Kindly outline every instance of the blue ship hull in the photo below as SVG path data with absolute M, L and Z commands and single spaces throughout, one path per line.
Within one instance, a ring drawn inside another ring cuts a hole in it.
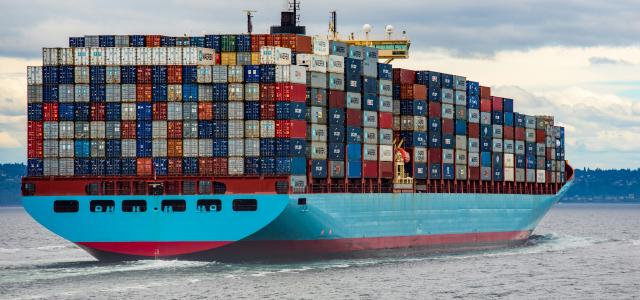
M 30 215 L 46 228 L 64 238 L 79 245 L 99 259 L 131 259 L 155 257 L 224 260 L 258 259 L 366 255 L 373 250 L 449 250 L 492 247 L 521 243 L 525 241 L 546 213 L 571 186 L 571 180 L 555 195 L 493 194 L 436 194 L 430 193 L 360 194 L 302 194 L 298 195 L 256 194 L 156 196 L 24 196 L 24 206 Z M 68 213 L 53 212 L 53 201 L 61 199 L 79 201 L 78 212 Z M 185 212 L 171 212 L 160 209 L 160 202 L 166 199 L 185 199 L 187 204 Z M 146 200 L 148 209 L 144 212 L 123 212 L 121 206 L 122 200 Z M 115 209 L 110 212 L 90 212 L 89 201 L 102 199 L 115 201 Z M 221 210 L 205 212 L 197 209 L 195 202 L 200 199 L 221 199 Z M 257 211 L 234 211 L 232 202 L 236 199 L 257 199 Z

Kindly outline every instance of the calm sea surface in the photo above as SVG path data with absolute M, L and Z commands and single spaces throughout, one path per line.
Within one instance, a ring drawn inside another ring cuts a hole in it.
M 218 298 L 325 299 L 329 298 L 388 299 L 464 298 L 479 299 L 499 298 L 512 299 L 566 298 L 587 299 L 640 299 L 640 205 L 558 205 L 546 216 L 527 246 L 502 250 L 422 257 L 325 261 L 289 264 L 233 264 L 181 261 L 143 261 L 109 264 L 100 263 L 74 245 L 59 238 L 38 225 L 20 208 L 0 208 L 0 299 L 66 298 L 75 299 L 187 298 L 192 299 Z

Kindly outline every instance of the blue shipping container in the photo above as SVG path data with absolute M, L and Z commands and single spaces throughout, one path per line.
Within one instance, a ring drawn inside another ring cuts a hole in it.
M 197 67 L 195 66 L 191 66 L 183 65 L 182 68 L 182 82 L 185 83 L 197 83 Z
M 261 138 L 260 141 L 260 155 L 263 156 L 272 156 L 272 157 L 276 155 L 275 146 L 275 139 L 273 138 Z
M 514 111 L 514 107 L 513 106 L 514 102 L 513 99 L 503 98 L 503 111 L 506 112 L 512 112 Z
M 105 175 L 106 164 L 106 160 L 102 158 L 93 158 L 90 163 L 91 169 L 91 175 L 94 176 L 101 176 Z
M 75 121 L 89 121 L 90 117 L 90 107 L 89 103 L 75 103 L 74 110 L 75 108 Z
M 290 139 L 290 146 L 289 144 L 290 151 L 290 155 L 293 156 L 305 156 L 306 154 L 306 140 L 304 139 Z
M 107 158 L 106 160 L 105 175 L 110 176 L 117 176 L 121 175 L 121 160 L 118 158 Z
M 350 126 L 346 128 L 346 139 L 347 143 L 362 143 L 363 137 L 363 129 L 360 127 L 350 127 Z
M 59 98 L 58 99 L 59 91 L 59 86 L 56 84 L 46 84 L 42 86 L 42 101 L 45 103 L 53 103 L 58 102 Z
M 493 112 L 492 113 L 492 124 L 497 125 L 503 125 L 504 122 L 503 117 L 503 113 L 499 111 L 495 111 Z
M 455 177 L 455 165 L 451 164 L 443 164 L 442 177 L 443 179 L 448 180 L 453 180 Z
M 481 166 L 484 167 L 491 167 L 492 165 L 492 153 L 490 152 L 484 152 L 484 151 L 480 153 L 481 159 Z
M 152 101 L 155 102 L 166 102 L 168 99 L 168 88 L 167 84 L 153 84 L 152 87 Z
M 276 119 L 279 120 L 289 120 L 290 118 L 290 102 L 278 101 L 275 104 L 275 111 Z
M 221 36 L 219 35 L 205 35 L 205 47 L 213 49 L 217 52 L 221 52 Z
M 509 112 L 505 112 L 504 115 L 504 125 L 507 126 L 514 126 L 514 117 L 513 113 Z
M 97 102 L 101 103 L 106 101 L 106 85 L 104 84 L 91 84 L 90 87 L 90 101 L 93 102 Z
M 454 87 L 454 79 L 453 75 L 449 74 L 443 74 L 441 75 L 442 83 L 442 88 L 447 89 L 453 89 Z
M 151 157 L 152 155 L 152 140 L 149 138 L 141 138 L 139 136 L 136 140 L 136 151 L 137 157 Z
M 429 166 L 429 179 L 442 179 L 441 173 L 442 169 L 441 164 L 437 163 L 430 163 Z
M 115 47 L 115 36 L 113 35 L 100 35 L 99 38 L 99 46 L 102 47 Z
M 182 87 L 182 100 L 186 102 L 197 102 L 198 100 L 198 84 L 183 84 Z
M 156 65 L 152 66 L 152 83 L 155 84 L 166 84 L 167 82 L 167 66 L 161 65 Z
M 74 107 L 74 103 L 59 103 L 58 110 L 58 116 L 60 121 L 74 121 L 75 117 Z M 117 103 L 118 107 L 120 107 L 120 103 Z
M 441 133 L 437 132 L 429 132 L 429 143 L 428 143 L 430 148 L 441 148 L 442 146 L 442 142 Z
M 61 84 L 75 84 L 74 67 L 72 66 L 60 66 L 59 69 L 59 78 L 58 82 Z
M 198 175 L 199 171 L 198 172 L 199 168 L 198 158 L 192 157 L 184 157 L 182 166 L 183 170 L 182 170 L 184 175 Z
M 305 120 L 306 116 L 306 103 L 302 102 L 290 102 L 291 104 L 290 112 L 290 116 L 292 120 Z
M 306 167 L 307 161 L 305 157 L 292 157 L 291 160 L 291 174 L 294 175 L 306 175 Z
M 428 95 L 429 101 L 434 102 L 441 102 L 442 98 L 442 93 L 440 88 L 434 87 L 429 87 L 428 91 Z
M 58 72 L 58 67 L 56 66 L 43 66 L 42 69 L 42 76 L 43 84 L 58 84 L 59 75 Z
M 480 150 L 483 152 L 491 152 L 492 150 L 492 139 L 490 138 L 481 138 L 480 141 Z
M 227 157 L 228 155 L 228 140 L 225 138 L 214 138 L 213 141 L 213 156 L 216 157 Z
M 441 131 L 441 119 L 437 118 L 429 118 L 428 120 L 429 124 L 428 131 L 431 133 L 440 133 Z
M 121 79 L 120 77 L 121 83 L 122 84 L 136 84 L 137 80 L 136 69 L 137 71 L 136 66 L 121 66 L 120 71 Z
M 244 119 L 247 120 L 260 120 L 260 103 L 257 101 L 245 101 L 244 104 Z
M 362 159 L 362 144 L 356 143 L 348 143 L 347 145 L 347 149 L 346 153 L 348 162 L 349 161 L 361 161 Z
M 261 157 L 260 160 L 260 173 L 263 175 L 273 175 L 276 173 L 276 169 L 275 158 L 273 157 Z
M 245 65 L 244 68 L 244 81 L 247 83 L 259 83 L 260 81 L 260 66 L 258 65 Z
M 246 157 L 245 159 L 244 170 L 244 174 L 247 175 L 259 175 L 260 173 L 260 158 L 258 157 Z
M 455 147 L 455 136 L 452 134 L 443 134 L 442 137 L 442 148 L 445 149 L 454 149 Z
M 342 143 L 329 143 L 328 148 L 328 156 L 329 160 L 344 161 L 345 159 L 345 151 L 344 144 Z
M 328 141 L 331 143 L 344 143 L 345 137 L 345 127 L 340 125 L 330 125 L 328 131 Z
M 85 158 L 75 158 L 74 161 L 74 174 L 82 176 L 91 175 L 91 159 Z
M 200 138 L 204 138 L 209 139 L 213 138 L 213 122 L 211 121 L 205 120 L 202 120 L 198 121 L 198 137 Z
M 136 119 L 139 121 L 148 121 L 152 120 L 152 103 L 138 102 L 136 105 Z
M 106 84 L 106 67 L 104 66 L 90 66 L 89 69 L 90 73 L 89 74 L 90 83 L 93 84 Z
M 378 75 L 379 79 L 384 80 L 393 80 L 393 75 L 392 68 L 393 68 L 391 64 L 379 63 L 378 64 Z
M 111 158 L 119 158 L 121 155 L 121 140 L 119 139 L 107 139 L 105 143 L 106 153 L 106 157 Z
M 43 176 L 44 170 L 44 166 L 43 159 L 28 159 L 27 163 L 27 172 L 28 176 Z
M 361 178 L 362 176 L 362 161 L 358 160 L 356 161 L 347 161 L 346 164 L 347 165 L 346 170 L 346 177 L 351 179 L 354 178 Z
M 327 161 L 325 160 L 312 160 L 311 165 L 311 174 L 313 178 L 327 178 Z
M 133 176 L 137 174 L 137 160 L 134 158 L 125 158 L 121 159 L 121 174 L 124 176 Z
M 464 121 L 460 121 L 456 120 L 455 125 L 455 131 L 456 135 L 467 135 L 467 123 Z
M 276 79 L 276 67 L 275 65 L 267 64 L 261 64 L 259 68 L 260 83 L 274 83 Z
M 168 159 L 165 157 L 156 157 L 154 158 L 153 159 L 153 173 L 156 175 L 162 176 L 166 176 L 168 173 Z
M 275 160 L 275 173 L 278 175 L 287 175 L 291 174 L 291 169 L 292 171 L 291 164 L 291 158 L 285 157 L 277 157 Z
M 213 132 L 213 137 L 216 138 L 227 138 L 228 134 L 228 121 L 217 120 L 213 120 L 212 122 Z
M 228 88 L 227 84 L 221 83 L 214 83 L 213 86 L 213 101 L 228 101 Z

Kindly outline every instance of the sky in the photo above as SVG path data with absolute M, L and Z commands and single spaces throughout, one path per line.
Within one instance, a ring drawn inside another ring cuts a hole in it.
M 394 61 L 394 66 L 423 70 L 432 70 L 464 76 L 491 88 L 494 95 L 515 99 L 515 110 L 522 113 L 554 115 L 556 123 L 566 127 L 566 157 L 574 167 L 609 168 L 640 168 L 640 32 L 640 2 L 587 0 L 449 1 L 402 0 L 388 1 L 357 0 L 345 1 L 326 0 L 322 1 L 304 1 L 301 5 L 301 22 L 306 25 L 308 34 L 326 34 L 330 11 L 337 10 L 339 32 L 345 37 L 352 32 L 362 37 L 362 24 L 372 24 L 372 35 L 383 36 L 385 25 L 392 24 L 399 36 L 403 30 L 411 41 L 410 59 Z M 69 36 L 101 34 L 137 34 L 196 35 L 219 33 L 240 33 L 246 30 L 245 9 L 255 10 L 254 33 L 267 33 L 269 26 L 279 22 L 279 12 L 284 6 L 284 1 L 250 0 L 222 1 L 193 0 L 179 1 L 124 0 L 90 1 L 0 0 L 0 162 L 21 162 L 26 160 L 26 65 L 41 65 L 41 47 L 65 47 Z

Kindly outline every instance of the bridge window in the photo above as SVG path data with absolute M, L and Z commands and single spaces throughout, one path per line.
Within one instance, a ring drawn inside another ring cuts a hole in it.
M 161 208 L 163 212 L 182 212 L 186 211 L 186 204 L 185 200 L 163 200 L 161 203 Z
M 211 181 L 199 181 L 198 184 L 198 190 L 199 194 L 211 194 L 212 192 L 212 185 Z
M 196 192 L 196 181 L 184 181 L 183 184 L 183 191 L 182 191 L 184 195 L 194 195 Z
M 222 203 L 221 200 L 217 199 L 201 199 L 197 201 L 197 211 L 200 212 L 207 212 L 216 211 L 216 212 L 220 211 L 222 207 Z
M 233 201 L 233 210 L 236 211 L 256 211 L 257 209 L 257 200 L 255 199 L 237 199 Z
M 74 213 L 79 211 L 79 205 L 78 201 L 72 200 L 56 200 L 58 201 L 54 201 L 54 212 L 59 213 Z
M 94 200 L 90 201 L 90 211 L 93 212 L 114 212 L 115 210 L 115 202 L 112 200 Z
M 85 186 L 85 191 L 87 195 L 99 195 L 100 187 L 99 183 L 90 183 Z
M 122 203 L 122 211 L 125 212 L 146 212 L 147 208 L 147 202 L 144 200 L 124 200 Z

